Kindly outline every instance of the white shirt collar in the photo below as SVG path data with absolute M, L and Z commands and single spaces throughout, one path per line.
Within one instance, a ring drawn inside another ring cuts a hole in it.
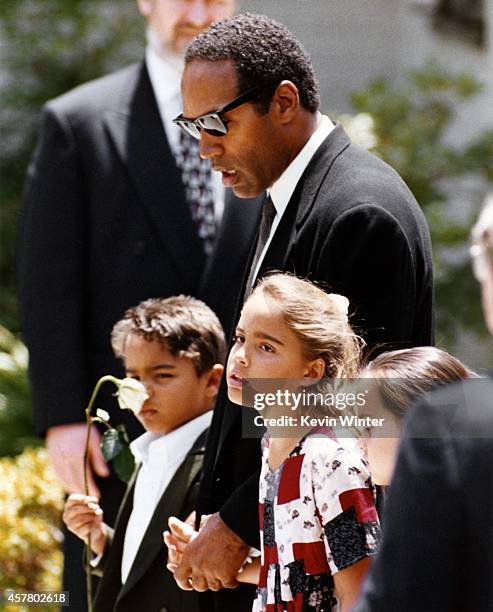
M 323 115 L 319 115 L 319 125 L 305 145 L 295 158 L 268 190 L 269 194 L 276 209 L 277 217 L 281 218 L 302 175 L 315 153 L 327 136 L 331 133 L 335 126 L 327 116 Z
M 145 55 L 146 65 L 159 108 L 164 107 L 172 100 L 180 99 L 181 94 L 180 87 L 183 65 L 179 65 L 176 61 L 170 61 L 160 56 L 148 44 Z
M 130 447 L 135 457 L 143 463 L 136 477 L 132 511 L 127 524 L 124 541 L 121 564 L 121 572 L 122 584 L 126 581 L 149 524 L 160 500 L 180 465 L 198 437 L 209 426 L 212 416 L 212 411 L 208 411 L 183 425 L 168 434 L 155 434 L 148 432 L 144 434 L 131 443 Z
M 199 436 L 210 424 L 212 417 L 212 410 L 207 412 L 195 418 L 167 434 L 161 434 L 146 432 L 131 443 L 130 446 L 131 451 L 137 460 L 145 464 L 150 463 L 154 457 L 158 456 L 162 462 L 165 457 L 166 461 L 174 463 L 181 462 L 189 451 L 195 441 Z

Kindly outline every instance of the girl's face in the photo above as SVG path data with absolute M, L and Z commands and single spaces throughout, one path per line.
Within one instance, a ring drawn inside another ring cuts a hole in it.
M 231 401 L 241 405 L 243 381 L 247 379 L 300 379 L 306 377 L 320 377 L 323 372 L 323 363 L 321 359 L 309 360 L 303 355 L 302 346 L 295 334 L 284 322 L 281 309 L 275 300 L 264 295 L 261 291 L 257 291 L 248 299 L 243 308 L 234 339 L 234 344 L 228 357 L 227 371 L 228 396 Z

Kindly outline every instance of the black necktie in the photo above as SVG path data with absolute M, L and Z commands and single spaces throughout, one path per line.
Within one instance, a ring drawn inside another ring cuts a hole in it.
M 276 214 L 276 210 L 270 196 L 267 196 L 262 208 L 262 212 L 259 232 L 254 255 L 250 268 L 244 294 L 244 300 L 248 297 L 255 281 L 255 272 L 262 252 L 269 238 L 273 221 Z
M 198 234 L 202 241 L 205 253 L 209 255 L 213 249 L 216 230 L 210 161 L 199 157 L 199 141 L 180 130 L 180 139 L 178 148 L 175 156 L 176 162 L 182 173 L 182 180 L 185 190 L 185 197 L 191 211 L 192 217 L 197 227 Z

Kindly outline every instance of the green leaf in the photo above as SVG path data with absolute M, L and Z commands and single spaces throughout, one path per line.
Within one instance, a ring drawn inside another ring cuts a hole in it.
M 104 457 L 106 461 L 110 461 L 114 459 L 122 450 L 124 446 L 124 441 L 122 441 L 120 432 L 115 429 L 111 428 L 104 432 L 101 446 Z
M 121 480 L 126 483 L 130 480 L 135 468 L 135 462 L 134 457 L 128 446 L 124 446 L 118 455 L 115 456 L 112 463 L 114 469 L 116 473 Z
M 114 470 L 119 478 L 124 482 L 128 482 L 135 468 L 135 462 L 134 457 L 129 448 L 129 441 L 127 433 L 123 424 L 119 424 L 116 429 L 112 428 L 105 431 L 103 435 L 103 440 L 101 445 L 103 454 L 106 461 L 111 461 Z

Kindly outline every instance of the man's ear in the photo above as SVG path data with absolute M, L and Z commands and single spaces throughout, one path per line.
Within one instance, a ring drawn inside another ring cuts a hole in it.
M 298 89 L 295 84 L 288 80 L 284 80 L 279 84 L 274 93 L 271 104 L 275 104 L 276 111 L 278 114 L 280 122 L 284 124 L 290 123 L 298 113 L 300 108 L 300 102 Z
M 210 398 L 215 398 L 218 392 L 222 376 L 224 370 L 224 366 L 220 364 L 215 364 L 211 369 L 206 375 L 207 377 L 206 392 L 206 396 Z

